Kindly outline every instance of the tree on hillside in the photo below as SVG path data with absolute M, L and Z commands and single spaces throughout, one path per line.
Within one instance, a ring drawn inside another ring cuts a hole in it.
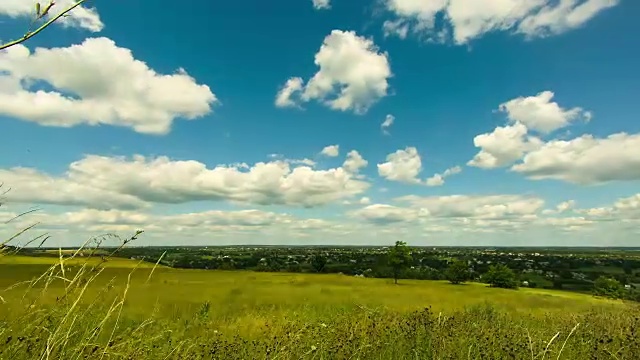
M 38 2 L 34 5 L 34 17 L 28 30 L 23 36 L 15 40 L 2 44 L 0 42 L 0 50 L 8 48 L 22 43 L 39 33 L 56 21 L 61 18 L 69 16 L 71 11 L 88 0 L 78 0 L 71 5 L 64 9 L 56 15 L 52 15 L 52 10 L 56 4 L 54 0 L 50 0 L 48 4 L 43 5 Z M 37 25 L 40 24 L 39 28 L 33 29 L 33 26 Z M 44 21 L 44 18 L 49 15 L 49 20 Z
M 398 283 L 398 279 L 402 271 L 411 265 L 413 260 L 410 251 L 405 242 L 400 241 L 396 241 L 395 246 L 390 249 L 388 253 L 388 264 L 392 270 L 394 278 L 394 283 L 397 284 Z
M 317 254 L 312 257 L 311 261 L 311 265 L 314 270 L 319 273 L 324 271 L 325 267 L 327 263 L 327 259 L 323 256 L 321 254 Z
M 597 296 L 602 296 L 617 299 L 624 297 L 624 288 L 622 284 L 618 280 L 604 276 L 600 276 L 599 278 L 595 280 L 594 285 L 593 293 Z
M 516 275 L 510 268 L 502 264 L 490 265 L 488 272 L 484 274 L 482 278 L 484 282 L 490 284 L 491 287 L 505 288 L 510 289 L 515 289 L 518 287 L 518 283 Z
M 446 278 L 453 284 L 460 284 L 470 280 L 471 276 L 468 265 L 465 261 L 455 260 L 447 269 L 445 273 Z

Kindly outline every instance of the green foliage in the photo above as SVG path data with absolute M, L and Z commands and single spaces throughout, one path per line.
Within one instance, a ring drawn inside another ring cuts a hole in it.
M 470 280 L 471 276 L 467 262 L 459 260 L 454 260 L 451 264 L 447 269 L 445 273 L 446 278 L 453 284 L 460 284 Z
M 6 294 L 7 303 L 0 307 L 0 359 L 24 360 L 31 359 L 168 359 L 406 359 L 576 359 L 609 358 L 612 352 L 620 359 L 633 359 L 640 351 L 637 331 L 640 327 L 640 317 L 627 315 L 638 308 L 582 295 L 541 296 L 534 292 L 527 294 L 525 289 L 491 298 L 495 291 L 473 284 L 457 288 L 438 282 L 407 281 L 407 286 L 395 287 L 384 281 L 331 275 L 270 274 L 246 272 L 228 272 L 157 269 L 149 283 L 145 283 L 151 269 L 105 268 L 102 275 L 93 278 L 92 271 L 66 270 L 66 277 L 73 282 L 67 291 L 67 282 L 53 277 L 44 293 L 42 284 L 25 293 L 26 284 Z M 436 307 L 453 303 L 447 296 L 476 305 L 444 309 Z M 498 301 L 510 297 L 518 311 L 510 311 Z M 576 306 L 571 296 L 579 298 L 581 303 L 591 303 L 595 308 Z M 49 277 L 63 276 L 59 266 L 50 269 Z M 78 274 L 87 281 L 87 289 L 74 283 Z M 557 302 L 545 308 L 545 312 L 535 312 L 549 301 Z M 496 300 L 492 304 L 478 302 L 483 298 Z M 413 295 L 417 301 L 411 305 L 406 301 Z M 434 308 L 424 306 L 433 302 Z
M 327 261 L 326 257 L 325 257 L 320 254 L 316 254 L 312 257 L 311 264 L 311 265 L 314 270 L 314 271 L 319 273 L 324 271 L 327 263 Z
M 514 289 L 518 288 L 518 282 L 516 274 L 510 268 L 502 264 L 490 265 L 488 272 L 483 275 L 482 280 L 486 283 L 490 284 L 491 287 L 494 287 L 510 289 Z
M 390 248 L 388 254 L 388 266 L 392 269 L 394 281 L 397 284 L 399 276 L 403 270 L 407 268 L 412 264 L 413 260 L 410 251 L 405 242 L 400 241 L 396 241 L 394 247 Z
M 600 276 L 594 283 L 594 287 L 593 291 L 594 295 L 606 297 L 615 299 L 619 299 L 623 297 L 625 289 L 621 283 L 615 279 L 603 276 Z

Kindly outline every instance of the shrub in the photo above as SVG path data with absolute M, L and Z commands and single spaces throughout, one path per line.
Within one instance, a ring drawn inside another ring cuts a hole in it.
M 594 295 L 606 297 L 616 299 L 621 299 L 624 295 L 624 289 L 621 283 L 615 279 L 606 277 L 601 275 L 594 283 L 594 287 L 593 291 Z
M 483 277 L 483 281 L 493 287 L 512 289 L 518 288 L 518 281 L 516 275 L 510 268 L 505 265 L 501 264 L 491 265 L 487 273 L 485 273 Z
M 447 279 L 453 284 L 458 284 L 463 283 L 469 280 L 471 276 L 468 265 L 465 261 L 456 260 L 447 269 L 445 274 Z

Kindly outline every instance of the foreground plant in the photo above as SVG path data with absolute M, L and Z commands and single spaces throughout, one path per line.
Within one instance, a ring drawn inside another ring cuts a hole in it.
M 39 2 L 35 4 L 35 14 L 30 26 L 23 36 L 15 40 L 0 45 L 0 50 L 8 48 L 22 43 L 37 35 L 39 33 L 61 18 L 69 16 L 69 14 L 72 10 L 86 2 L 88 0 L 79 0 L 61 11 L 56 16 L 51 16 L 48 20 L 43 22 L 44 18 L 52 13 L 53 9 L 56 4 L 54 0 L 50 0 L 50 2 L 43 5 Z M 39 27 L 35 29 L 31 29 L 36 24 L 41 23 Z

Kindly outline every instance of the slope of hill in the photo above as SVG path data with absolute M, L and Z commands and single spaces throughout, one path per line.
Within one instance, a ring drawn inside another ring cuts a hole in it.
M 0 315 L 6 322 L 0 330 L 10 338 L 0 354 L 5 359 L 8 350 L 27 359 L 26 346 L 30 346 L 32 354 L 46 352 L 47 341 L 55 356 L 85 355 L 92 357 L 149 359 L 271 358 L 360 358 L 364 359 L 421 358 L 477 358 L 484 355 L 493 358 L 541 358 L 546 349 L 546 358 L 587 358 L 595 354 L 614 354 L 621 359 L 640 350 L 635 332 L 640 324 L 637 307 L 620 302 L 604 300 L 581 294 L 530 289 L 508 290 L 489 288 L 482 284 L 454 285 L 436 281 L 402 281 L 396 286 L 389 280 L 330 275 L 209 271 L 157 268 L 151 276 L 151 268 L 132 269 L 133 260 L 116 260 L 100 271 L 78 273 L 79 264 L 70 265 L 63 277 L 58 265 L 46 278 L 52 281 L 44 293 L 42 280 L 28 292 L 28 282 L 4 291 Z M 21 281 L 44 265 L 27 264 L 31 259 L 4 257 L 0 265 L 3 283 Z M 31 334 L 23 342 L 14 341 L 23 334 Z

